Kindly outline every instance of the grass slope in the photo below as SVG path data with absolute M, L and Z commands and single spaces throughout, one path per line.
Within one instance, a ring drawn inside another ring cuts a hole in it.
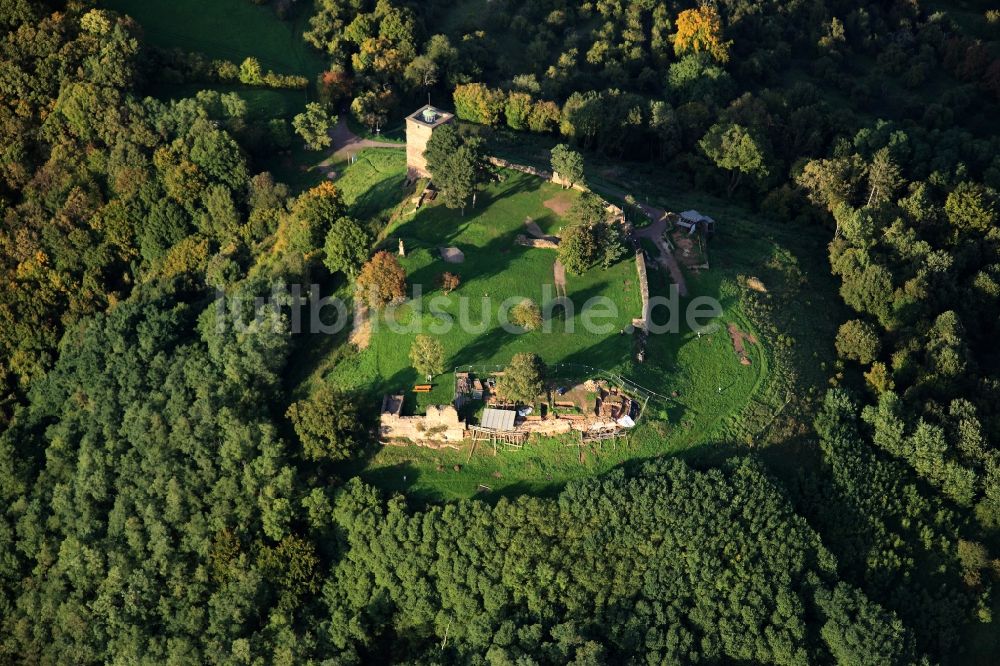
M 301 37 L 307 21 L 307 12 L 299 9 L 289 21 L 280 21 L 271 7 L 255 5 L 247 0 L 107 0 L 103 3 L 109 8 L 130 15 L 142 25 L 148 43 L 165 48 L 177 48 L 202 53 L 211 58 L 232 60 L 238 63 L 249 56 L 257 57 L 264 67 L 282 74 L 298 74 L 313 78 L 324 68 L 324 60 Z
M 350 209 L 351 216 L 364 221 L 382 220 L 387 223 L 389 214 L 400 202 L 406 180 L 406 156 L 404 151 L 395 149 L 368 149 L 356 155 L 356 161 L 342 172 L 335 182 Z

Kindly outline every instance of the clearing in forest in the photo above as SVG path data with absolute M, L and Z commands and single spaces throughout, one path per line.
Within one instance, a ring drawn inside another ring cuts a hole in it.
M 434 500 L 473 496 L 481 484 L 491 487 L 491 493 L 514 494 L 556 487 L 567 480 L 602 472 L 630 459 L 700 446 L 731 426 L 752 400 L 771 400 L 765 394 L 770 367 L 763 349 L 752 368 L 741 367 L 725 327 L 700 337 L 688 329 L 682 315 L 678 332 L 650 336 L 646 343 L 646 363 L 635 362 L 635 338 L 624 331 L 641 309 L 634 257 L 629 254 L 606 271 L 598 265 L 583 275 L 565 274 L 565 291 L 578 310 L 592 296 L 607 296 L 620 310 L 605 333 L 588 333 L 578 312 L 551 311 L 552 333 L 536 332 L 517 335 L 502 330 L 495 319 L 479 330 L 467 331 L 457 326 L 445 334 L 429 333 L 445 346 L 446 367 L 506 365 L 516 352 L 537 352 L 555 374 L 569 367 L 587 366 L 620 374 L 668 397 L 664 402 L 653 402 L 628 442 L 588 446 L 585 452 L 572 442 L 548 439 L 530 440 L 521 451 L 493 455 L 469 455 L 468 444 L 455 450 L 389 445 L 347 471 L 382 487 Z M 456 274 L 462 280 L 445 312 L 459 320 L 459 299 L 466 299 L 468 321 L 482 325 L 484 297 L 495 307 L 508 297 L 531 298 L 542 306 L 562 292 L 553 251 L 516 245 L 513 239 L 525 233 L 525 219 L 530 217 L 543 233 L 551 233 L 565 223 L 544 203 L 557 196 L 576 198 L 579 192 L 566 191 L 529 175 L 504 171 L 504 181 L 490 184 L 479 194 L 477 206 L 462 213 L 435 202 L 395 218 L 381 233 L 386 248 L 395 253 L 397 239 L 403 238 L 408 255 L 401 259 L 409 285 L 421 284 L 425 302 L 443 295 L 439 280 L 444 271 Z M 374 412 L 385 393 L 404 393 L 406 413 L 421 413 L 429 404 L 448 404 L 454 396 L 455 379 L 451 371 L 435 378 L 430 393 L 412 393 L 409 388 L 425 381 L 410 367 L 409 350 L 417 332 L 375 322 L 367 350 L 345 354 L 334 350 L 314 365 L 321 377 L 339 389 L 362 391 Z M 753 330 L 736 297 L 737 271 L 758 262 L 768 245 L 754 236 L 739 244 L 740 257 L 727 272 L 704 271 L 690 277 L 691 296 L 711 296 L 721 301 L 726 321 L 737 321 L 743 330 Z M 336 181 L 352 199 L 363 198 L 365 176 L 372 174 L 362 158 L 374 151 L 367 151 Z M 433 323 L 433 317 L 411 300 L 395 310 L 401 325 Z M 671 280 L 665 271 L 653 271 L 650 281 L 653 295 L 668 296 Z M 410 199 L 405 189 L 386 187 L 379 197 L 385 207 Z M 441 247 L 460 247 L 466 259 L 460 266 L 446 262 L 439 251 Z M 653 312 L 653 319 L 661 324 L 670 316 L 662 308 Z M 564 384 L 569 389 L 587 378 L 575 375 Z M 565 331 L 566 320 L 573 321 L 576 331 Z M 723 249 L 720 253 L 731 261 L 735 255 Z M 398 173 L 405 173 L 404 160 L 399 160 Z
M 532 299 L 546 312 L 546 305 L 557 298 L 553 251 L 516 245 L 513 240 L 524 231 L 524 218 L 531 217 L 543 231 L 563 224 L 543 203 L 560 192 L 559 187 L 525 174 L 504 171 L 504 181 L 490 184 L 479 194 L 477 206 L 462 213 L 435 202 L 399 218 L 381 232 L 389 250 L 395 254 L 397 239 L 402 239 L 407 251 L 400 261 L 406 270 L 411 299 L 392 311 L 398 325 L 389 326 L 384 319 L 372 323 L 370 346 L 356 358 L 338 365 L 328 378 L 342 388 L 395 393 L 421 380 L 411 367 L 409 348 L 420 331 L 439 338 L 445 349 L 447 368 L 469 364 L 506 364 L 518 352 L 537 352 L 547 363 L 570 362 L 585 363 L 611 370 L 627 370 L 632 354 L 632 340 L 618 334 L 642 309 L 637 289 L 624 287 L 625 281 L 635 281 L 635 263 L 630 255 L 605 270 L 598 266 L 582 275 L 567 275 L 561 287 L 577 309 L 567 313 L 551 309 L 550 333 L 540 330 L 519 334 L 505 331 L 500 322 L 500 306 L 506 301 Z M 588 329 L 583 320 L 583 306 L 590 298 L 604 296 L 616 312 L 599 323 L 606 324 L 599 333 Z M 408 408 L 421 409 L 429 404 L 447 404 L 453 396 L 453 379 L 448 375 L 436 378 L 433 392 L 413 398 Z M 434 333 L 430 328 L 437 320 L 428 303 L 439 296 L 446 300 L 442 311 L 454 323 L 447 333 Z M 444 272 L 456 274 L 460 280 L 458 288 L 446 295 L 440 285 Z M 354 165 L 348 166 L 341 180 L 351 182 Z M 414 285 L 422 288 L 422 300 L 412 300 Z M 458 248 L 465 262 L 451 263 L 457 255 L 447 249 Z M 406 198 L 401 187 L 396 200 Z
M 295 74 L 305 76 L 312 81 L 325 67 L 324 59 L 303 40 L 302 33 L 307 26 L 309 3 L 299 3 L 301 7 L 293 9 L 287 20 L 279 19 L 273 7 L 242 0 L 106 0 L 104 4 L 110 9 L 129 15 L 141 24 L 148 44 L 165 48 L 175 48 L 203 54 L 209 58 L 229 60 L 238 64 L 248 57 L 256 57 L 264 67 L 280 74 Z

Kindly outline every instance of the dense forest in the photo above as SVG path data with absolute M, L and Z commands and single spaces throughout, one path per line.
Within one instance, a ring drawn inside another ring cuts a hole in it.
M 802 425 L 811 455 L 795 470 L 769 468 L 767 454 L 741 445 L 723 461 L 648 460 L 538 496 L 430 504 L 388 494 L 342 473 L 341 463 L 376 445 L 351 394 L 291 395 L 284 379 L 299 340 L 281 307 L 242 327 L 220 325 L 216 289 L 248 303 L 284 281 L 339 279 L 329 239 L 352 234 L 366 258 L 379 220 L 353 220 L 336 187 L 328 183 L 298 191 L 269 174 L 266 157 L 294 141 L 289 122 L 253 116 L 240 95 L 209 90 L 172 102 L 149 94 L 157 75 L 197 83 L 241 78 L 236 66 L 146 45 L 141 24 L 87 0 L 0 0 L 0 663 L 664 663 L 888 664 L 989 662 L 978 643 L 996 631 L 994 588 L 1000 568 L 1000 218 L 1000 13 L 919 0 L 860 4 L 830 0 L 681 2 L 654 0 L 440 2 L 317 0 L 305 38 L 330 64 L 309 91 L 330 114 L 349 112 L 362 125 L 382 125 L 433 93 L 488 142 L 513 137 L 569 144 L 593 163 L 612 159 L 655 165 L 676 182 L 763 212 L 788 228 L 824 228 L 840 298 L 852 314 L 827 345 L 839 355 L 825 394 Z M 279 88 L 303 83 L 278 71 L 257 84 Z

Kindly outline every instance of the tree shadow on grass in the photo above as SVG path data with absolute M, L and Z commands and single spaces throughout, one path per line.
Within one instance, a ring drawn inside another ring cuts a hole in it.
M 414 488 L 418 482 L 422 473 L 420 469 L 407 460 L 393 465 L 371 469 L 366 469 L 370 460 L 366 460 L 364 465 L 356 465 L 345 466 L 342 471 L 352 470 L 366 482 L 376 486 L 388 493 L 398 492 L 412 496 Z
M 285 393 L 295 398 L 302 398 L 301 391 L 303 382 L 330 356 L 339 352 L 339 348 L 346 344 L 350 331 L 350 311 L 346 322 L 337 322 L 338 311 L 329 306 L 317 314 L 324 325 L 331 326 L 338 323 L 343 323 L 341 330 L 334 334 L 329 334 L 310 331 L 313 303 L 305 303 L 301 309 L 300 332 L 293 336 L 291 352 L 285 366 L 283 377 Z M 337 292 L 345 283 L 343 276 L 338 273 L 333 274 L 322 268 L 316 270 L 317 282 L 322 296 L 328 296 Z M 310 296 L 308 287 L 303 288 L 303 298 Z
M 593 367 L 599 370 L 632 376 L 635 364 L 633 351 L 634 347 L 634 333 L 624 332 L 613 331 L 600 341 L 586 348 L 572 353 L 562 358 L 559 362 Z M 578 327 L 583 324 L 577 322 Z
M 404 173 L 380 178 L 376 181 L 350 205 L 348 211 L 349 215 L 357 219 L 366 221 L 385 213 L 405 200 L 411 193 L 405 184 L 406 178 Z
M 725 313 L 730 312 L 738 305 L 736 294 L 723 296 L 721 290 L 721 280 L 692 280 L 689 285 L 693 287 L 688 297 L 671 298 L 672 281 L 664 269 L 649 271 L 650 298 L 666 298 L 670 306 L 656 305 L 650 312 L 651 323 L 658 327 L 670 327 L 666 332 L 651 332 L 646 339 L 646 361 L 636 367 L 637 382 L 649 384 L 651 389 L 669 395 L 673 389 L 669 387 L 656 388 L 653 384 L 669 379 L 671 373 L 679 367 L 677 359 L 679 350 L 698 336 L 688 325 L 687 316 L 689 307 L 695 298 L 706 297 L 713 299 L 722 307 L 723 318 L 712 323 L 724 327 Z
M 584 475 L 573 479 L 547 480 L 520 480 L 503 486 L 493 491 L 476 492 L 471 498 L 494 506 L 502 499 L 514 500 L 523 496 L 552 499 L 558 497 L 569 484 L 585 483 L 623 471 L 628 476 L 638 476 L 645 465 L 659 458 L 679 458 L 696 470 L 702 471 L 725 464 L 732 459 L 748 454 L 747 449 L 730 443 L 711 441 L 678 451 L 668 451 L 647 455 L 638 454 L 594 475 Z M 418 507 L 430 506 L 449 502 L 447 498 L 431 490 L 422 490 L 413 495 Z M 590 448 L 588 455 L 604 456 L 601 449 Z M 564 446 L 562 442 L 550 442 L 550 446 Z M 517 451 L 498 454 L 501 455 L 517 455 Z
M 521 496 L 527 496 L 552 499 L 557 497 L 567 485 L 566 481 L 555 481 L 543 484 L 530 483 L 523 480 L 503 486 L 495 491 L 477 493 L 473 498 L 493 505 L 503 499 L 513 500 Z
M 455 242 L 457 238 L 465 232 L 470 225 L 483 222 L 482 217 L 497 213 L 488 213 L 488 209 L 496 203 L 505 199 L 538 191 L 544 183 L 541 179 L 519 175 L 520 177 L 508 178 L 505 182 L 494 185 L 478 193 L 475 207 L 468 206 L 463 213 L 457 209 L 449 209 L 440 203 L 426 205 L 420 209 L 408 220 L 400 225 L 393 233 L 393 237 L 409 238 L 430 244 L 445 245 Z M 515 235 L 514 231 L 524 220 L 517 220 L 517 225 L 512 225 L 511 244 Z
M 441 258 L 439 248 L 450 245 L 451 240 L 440 245 L 423 245 L 431 254 L 433 261 L 407 276 L 408 282 L 412 285 L 419 284 L 424 286 L 424 293 L 428 293 L 431 287 L 437 288 L 440 275 L 447 271 L 461 276 L 463 286 L 468 286 L 479 280 L 485 281 L 510 269 L 513 262 L 525 251 L 534 251 L 541 252 L 545 250 L 533 250 L 515 245 L 513 235 L 509 238 L 501 237 L 491 240 L 485 247 L 465 248 L 465 261 L 458 264 L 448 263 Z
M 516 342 L 516 336 L 500 328 L 493 328 L 474 339 L 470 344 L 466 345 L 451 358 L 451 366 L 479 365 L 501 352 Z
M 547 181 L 541 178 L 510 170 L 501 170 L 500 173 L 502 180 L 498 182 L 494 182 L 492 189 L 495 190 L 495 194 L 489 189 L 484 190 L 481 194 L 485 193 L 493 195 L 490 200 L 495 201 L 508 197 L 529 192 L 538 192 Z

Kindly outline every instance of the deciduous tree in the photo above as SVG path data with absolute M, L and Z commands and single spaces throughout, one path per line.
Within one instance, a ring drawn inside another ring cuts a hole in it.
M 264 72 L 259 61 L 255 58 L 251 57 L 247 57 L 240 65 L 239 74 L 239 81 L 248 85 L 260 85 L 263 81 Z
M 532 353 L 519 353 L 514 355 L 509 365 L 505 368 L 504 373 L 497 381 L 497 392 L 503 398 L 511 402 L 532 405 L 543 389 L 545 368 L 543 363 L 537 355 Z
M 770 173 L 767 161 L 765 144 L 759 138 L 755 138 L 746 128 L 735 124 L 726 125 L 716 124 L 708 132 L 699 143 L 702 150 L 717 166 L 730 172 L 730 179 L 727 192 L 731 197 L 745 175 L 760 181 Z
M 445 368 L 444 348 L 440 341 L 428 335 L 418 335 L 411 346 L 409 356 L 413 368 L 420 374 L 425 376 L 429 382 L 434 376 L 444 373 Z
M 997 193 L 990 188 L 974 182 L 962 182 L 948 195 L 945 205 L 945 211 L 949 221 L 958 232 L 965 233 L 971 232 L 983 233 L 998 224 L 998 218 Z
M 555 131 L 558 127 L 561 116 L 561 111 L 555 102 L 544 100 L 540 100 L 535 102 L 531 110 L 527 123 L 530 130 L 537 133 L 547 133 Z
M 559 177 L 566 187 L 570 187 L 575 184 L 583 182 L 584 172 L 584 163 L 583 156 L 578 152 L 571 149 L 566 144 L 558 144 L 551 150 L 551 168 Z
M 868 169 L 868 176 L 869 194 L 867 205 L 877 205 L 891 200 L 897 189 L 904 184 L 900 169 L 893 159 L 889 148 L 885 147 L 876 152 Z
M 371 239 L 364 227 L 351 217 L 341 217 L 331 226 L 326 238 L 324 264 L 332 272 L 341 271 L 351 279 L 355 278 L 368 256 Z
M 510 322 L 527 331 L 533 331 L 539 329 L 542 323 L 542 314 L 538 305 L 532 299 L 524 299 L 510 310 Z
M 332 139 L 328 134 L 337 121 L 336 116 L 331 116 L 319 103 L 311 102 L 306 105 L 306 110 L 293 118 L 293 127 L 309 148 L 313 150 L 320 150 L 331 145 Z
M 731 42 L 723 41 L 721 19 L 714 5 L 706 3 L 695 9 L 681 10 L 676 20 L 676 27 L 677 31 L 673 36 L 674 50 L 678 56 L 691 52 L 706 52 L 719 62 L 724 63 L 728 61 Z
M 356 282 L 357 296 L 372 308 L 378 309 L 390 304 L 400 302 L 405 299 L 405 283 L 406 273 L 394 255 L 384 251 L 380 251 L 362 267 Z
M 878 356 L 881 346 L 877 330 L 869 323 L 862 320 L 853 319 L 840 326 L 836 339 L 836 350 L 841 357 L 857 361 L 866 365 L 873 362 Z
M 589 224 L 576 224 L 563 229 L 559 246 L 559 260 L 567 270 L 578 275 L 584 273 L 596 263 L 600 254 L 600 238 L 597 225 Z
M 526 93 L 517 91 L 508 93 L 505 104 L 504 113 L 507 125 L 513 129 L 518 130 L 522 130 L 527 129 L 529 119 L 534 103 L 530 95 Z
M 300 195 L 293 204 L 290 218 L 283 230 L 290 250 L 306 254 L 322 247 L 334 222 L 343 216 L 346 209 L 338 187 L 329 182 L 323 182 Z
M 503 108 L 507 97 L 502 91 L 491 89 L 480 83 L 470 83 L 457 86 L 454 91 L 454 100 L 456 113 L 460 118 L 487 125 L 494 126 L 499 125 L 503 116 Z
M 459 208 L 463 212 L 470 199 L 474 206 L 478 187 L 489 177 L 490 167 L 485 155 L 483 141 L 478 138 L 462 139 L 454 126 L 449 124 L 439 128 L 433 133 L 425 152 L 428 168 L 446 206 L 450 208 Z
M 560 261 L 566 269 L 573 273 L 582 274 L 599 262 L 608 267 L 620 259 L 625 253 L 625 240 L 621 225 L 615 220 L 609 220 L 605 204 L 598 196 L 585 192 L 566 215 L 571 225 L 563 229 L 558 250 Z
M 405 77 L 413 88 L 431 89 L 439 80 L 439 70 L 438 66 L 433 59 L 426 55 L 422 55 L 415 58 L 408 64 L 405 70 Z
M 386 124 L 391 109 L 396 105 L 396 100 L 390 89 L 383 89 L 379 90 L 366 90 L 352 100 L 350 108 L 352 114 L 357 121 L 368 127 L 370 131 L 374 131 Z
M 350 396 L 336 391 L 324 384 L 306 400 L 293 403 L 289 408 L 286 415 L 292 423 L 302 445 L 305 457 L 313 461 L 327 460 L 332 461 L 345 460 L 355 456 L 364 444 L 364 435 L 357 407 L 357 400 Z

